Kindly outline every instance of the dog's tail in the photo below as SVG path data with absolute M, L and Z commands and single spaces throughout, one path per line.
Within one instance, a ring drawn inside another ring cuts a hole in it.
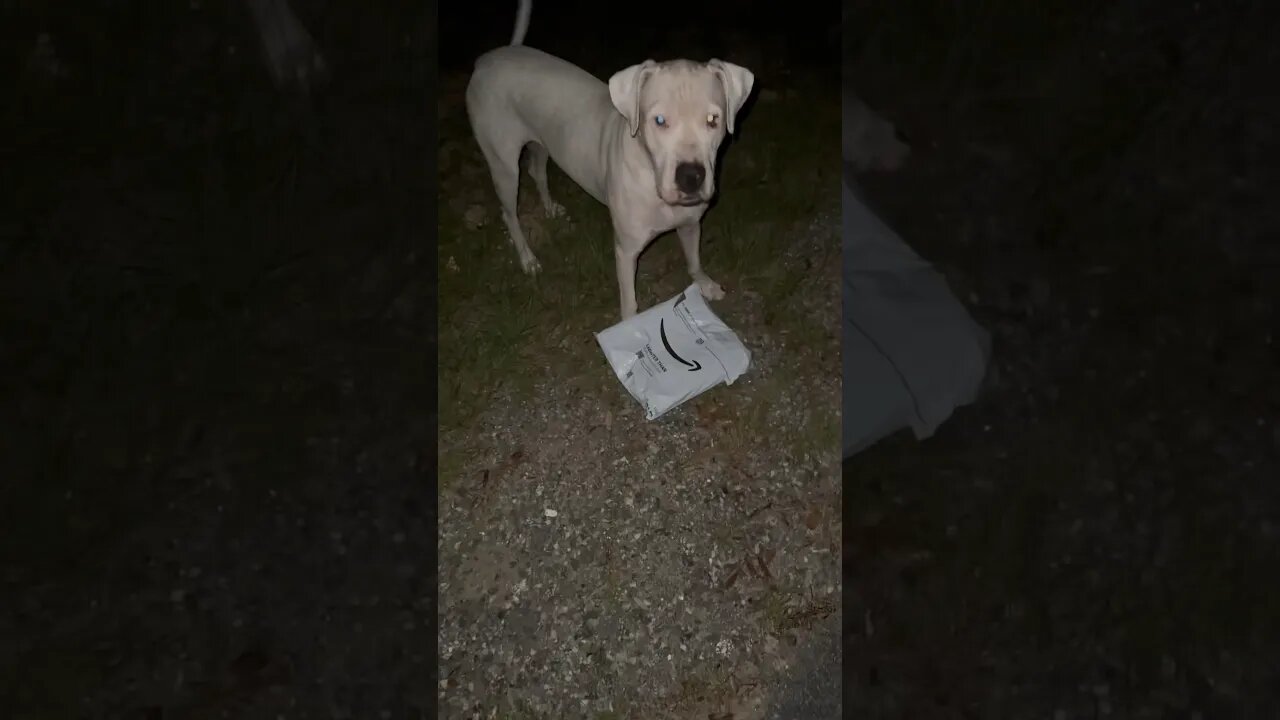
M 512 46 L 522 45 L 527 32 L 530 19 L 532 0 L 519 0 L 515 26 L 511 42 Z

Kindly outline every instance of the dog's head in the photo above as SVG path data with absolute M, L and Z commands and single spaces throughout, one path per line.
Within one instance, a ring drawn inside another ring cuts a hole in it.
M 630 135 L 639 137 L 653 164 L 659 197 L 668 204 L 692 206 L 708 202 L 714 194 L 714 173 L 717 153 L 726 133 L 733 133 L 735 117 L 752 90 L 755 76 L 745 68 L 715 59 L 703 64 L 680 59 L 661 63 L 649 60 L 616 73 L 608 82 L 612 103 L 626 119 Z

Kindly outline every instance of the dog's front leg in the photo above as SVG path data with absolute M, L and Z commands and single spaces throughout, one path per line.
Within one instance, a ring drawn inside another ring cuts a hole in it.
M 637 313 L 637 303 L 635 289 L 635 285 L 638 257 L 645 244 L 643 240 L 635 237 L 629 237 L 619 233 L 615 241 L 615 252 L 616 270 L 620 296 L 621 317 L 624 321 Z
M 720 285 L 712 279 L 702 270 L 699 251 L 700 241 L 700 221 L 695 221 L 689 224 L 677 228 L 677 233 L 681 242 L 690 275 L 699 288 L 704 297 L 714 300 L 723 299 L 724 293 Z

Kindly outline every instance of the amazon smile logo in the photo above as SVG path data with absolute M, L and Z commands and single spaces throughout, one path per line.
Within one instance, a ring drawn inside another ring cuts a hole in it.
M 665 332 L 665 318 L 660 319 L 660 336 L 665 349 L 671 356 L 680 363 L 688 367 L 688 372 L 695 372 L 703 368 L 697 361 L 690 362 L 681 357 L 675 352 L 670 343 Z

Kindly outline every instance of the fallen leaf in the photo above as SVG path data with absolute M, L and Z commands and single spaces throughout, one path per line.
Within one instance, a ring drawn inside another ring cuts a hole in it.
M 807 514 L 804 519 L 804 525 L 810 530 L 815 530 L 821 521 L 821 510 L 817 507 L 813 507 Z

